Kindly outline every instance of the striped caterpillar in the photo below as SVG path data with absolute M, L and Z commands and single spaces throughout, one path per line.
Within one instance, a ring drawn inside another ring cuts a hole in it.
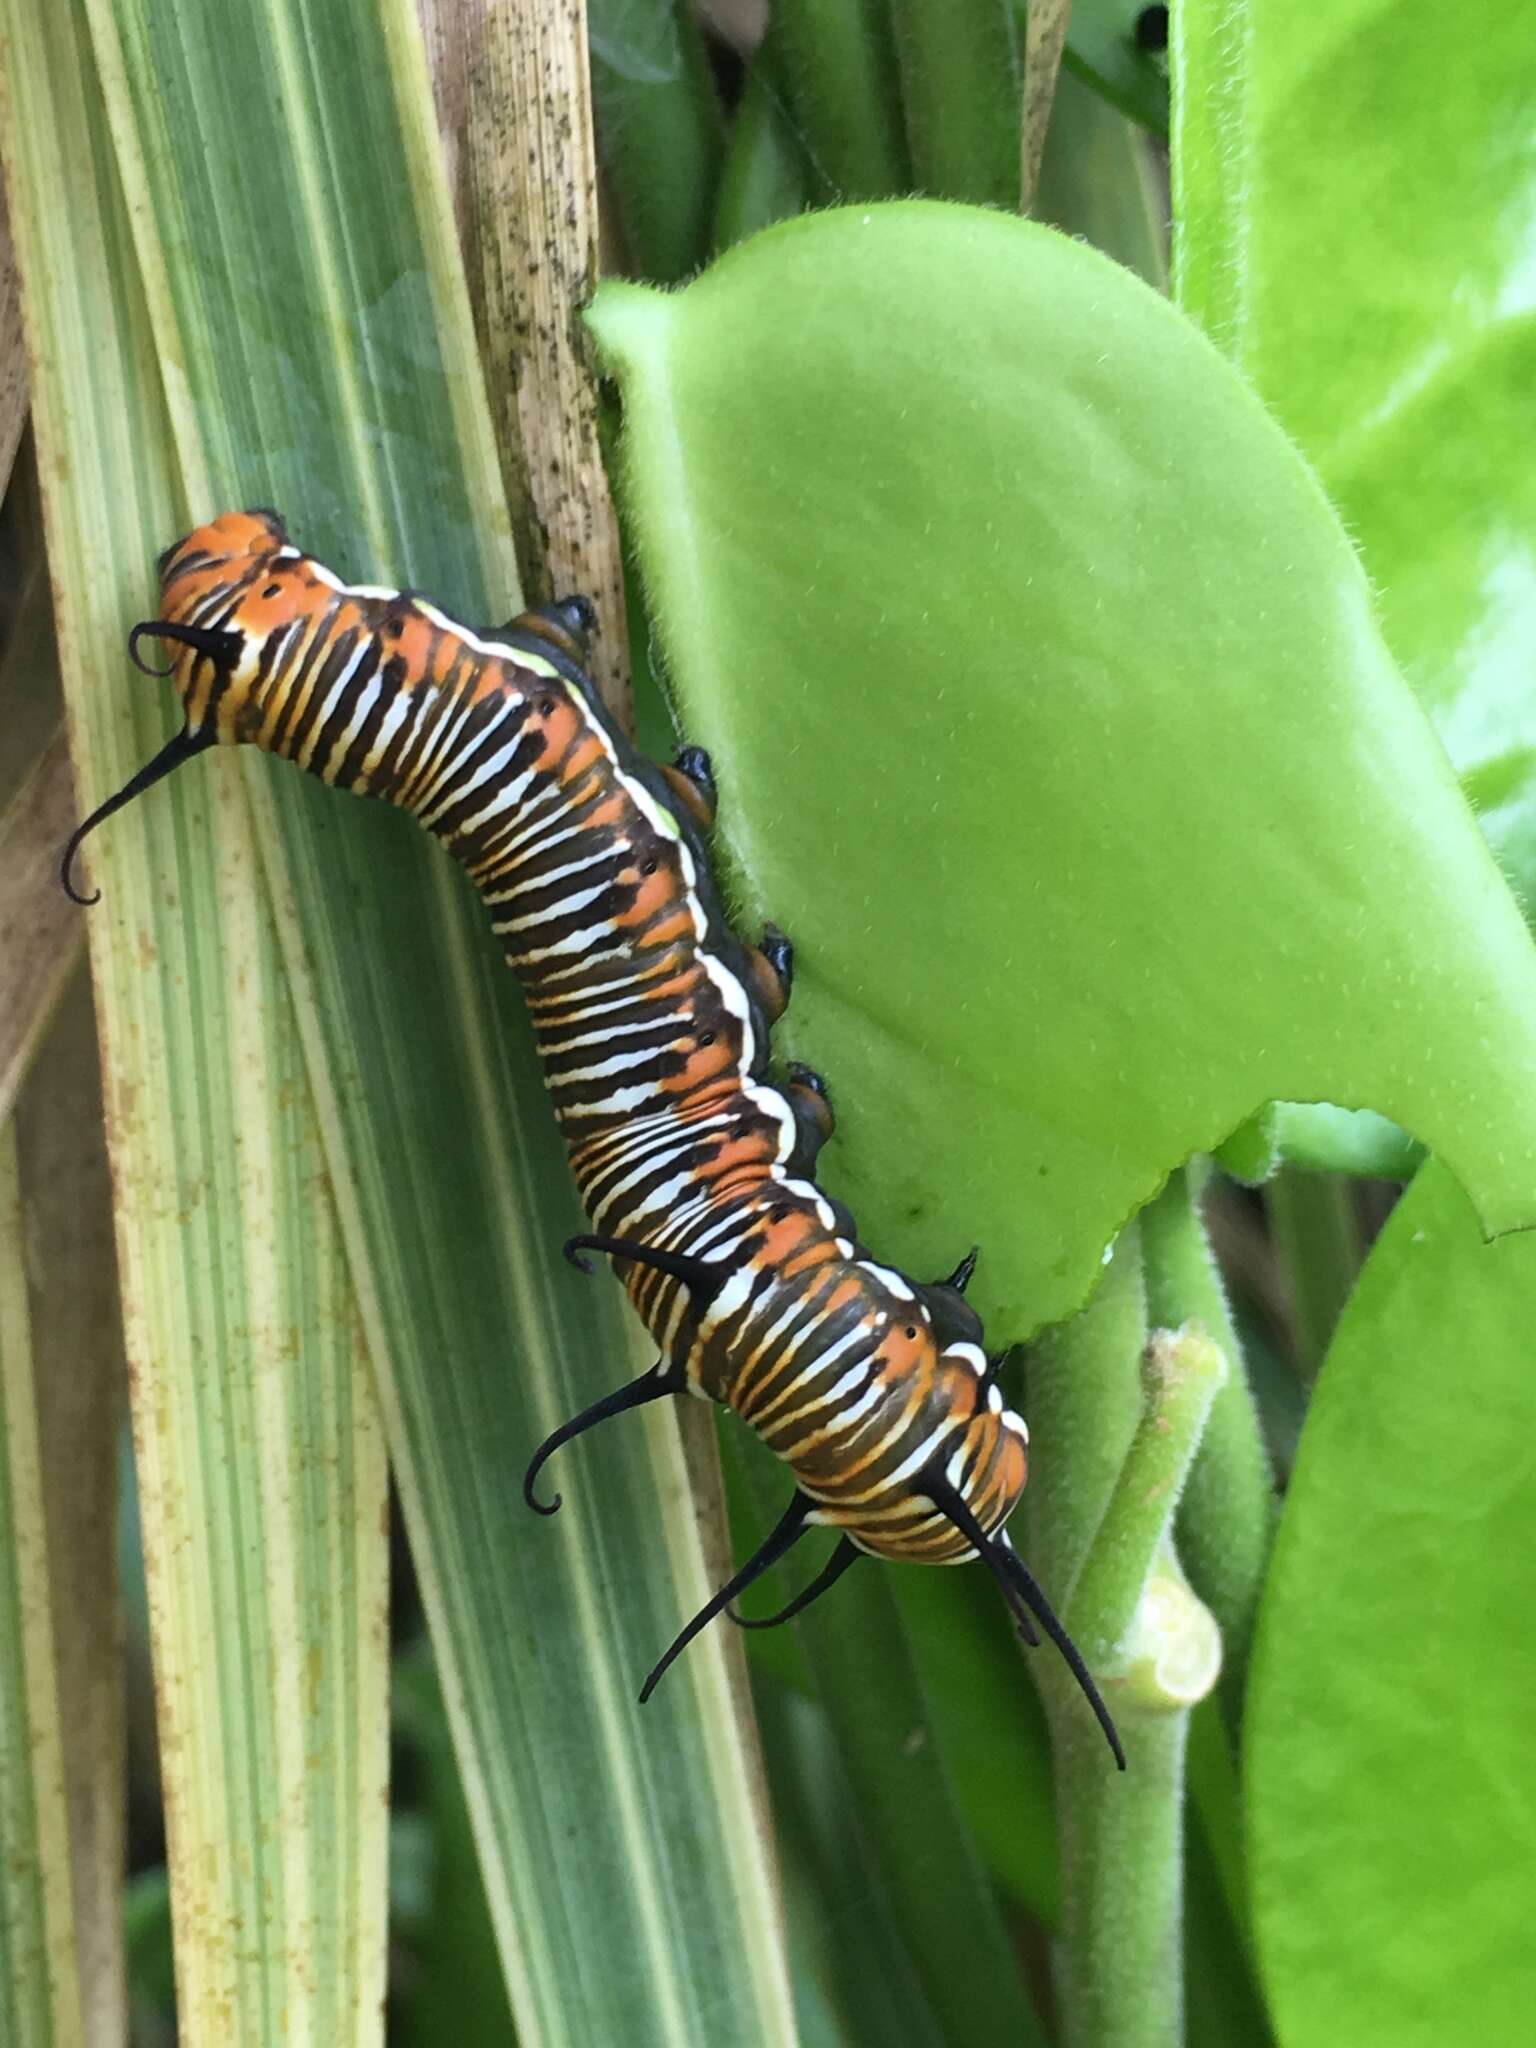
M 592 1230 L 565 1246 L 576 1265 L 589 1250 L 610 1256 L 661 1354 L 654 1368 L 557 1428 L 534 1453 L 523 1484 L 529 1506 L 553 1514 L 534 1489 L 549 1455 L 602 1419 L 686 1391 L 729 1405 L 792 1469 L 796 1490 L 773 1533 L 680 1633 L 644 1682 L 642 1702 L 689 1641 L 817 1523 L 837 1528 L 840 1540 L 820 1574 L 765 1627 L 803 1610 L 863 1555 L 947 1564 L 981 1557 L 998 1581 L 1027 1642 L 1038 1643 L 1031 1616 L 1061 1650 L 1124 1769 L 1115 1727 L 1081 1658 L 1005 1533 L 1027 1477 L 1026 1426 L 1004 1403 L 976 1313 L 964 1299 L 974 1252 L 945 1281 L 918 1285 L 868 1255 L 849 1216 L 811 1178 L 832 1118 L 821 1080 L 802 1067 L 768 1079 L 769 1032 L 790 997 L 792 948 L 771 928 L 759 948 L 740 943 L 723 921 L 704 845 L 715 802 L 707 756 L 692 748 L 663 768 L 638 755 L 608 717 L 582 665 L 594 618 L 585 599 L 569 598 L 479 635 L 410 593 L 348 585 L 290 543 L 274 513 L 224 514 L 161 556 L 162 616 L 132 629 L 130 656 L 146 637 L 168 643 L 186 724 L 158 755 L 75 831 L 62 859 L 67 891 L 78 844 L 98 822 L 215 742 L 253 743 L 337 785 L 408 809 L 464 864 L 479 889 L 530 1007 L 549 1088 Z

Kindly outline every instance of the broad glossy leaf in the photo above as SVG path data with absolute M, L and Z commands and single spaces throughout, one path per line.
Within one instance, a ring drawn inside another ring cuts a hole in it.
M 920 1273 L 944 1271 L 981 1236 L 978 1291 L 1000 1337 L 1067 1313 L 1086 1295 L 1105 1242 L 1174 1165 L 1277 1097 L 1375 1107 L 1444 1152 L 1494 1230 L 1536 1221 L 1536 955 L 1434 739 L 1385 650 L 1356 557 L 1312 478 L 1240 381 L 1177 311 L 1103 257 L 1027 222 L 932 202 L 837 210 L 775 227 L 729 254 L 680 294 L 605 286 L 589 318 L 625 398 L 624 468 L 630 516 L 685 729 L 717 754 L 723 835 L 744 926 L 772 916 L 799 945 L 797 993 L 782 1041 L 828 1074 L 840 1122 L 826 1171 L 881 1251 Z
M 1286 2048 L 1438 2048 L 1447 2042 L 1520 2040 L 1536 2002 L 1536 1809 L 1531 1800 L 1530 1723 L 1536 1668 L 1529 1618 L 1536 1606 L 1536 1236 L 1485 1244 L 1465 1197 L 1438 1162 L 1424 1169 L 1381 1235 L 1337 1331 L 1302 1436 L 1259 1628 L 1245 1741 L 1252 1878 L 1261 1961 Z
M 1473 9 L 1447 44 L 1448 14 L 1435 0 L 1335 0 L 1328 7 L 1296 10 L 1245 2 L 1181 8 L 1175 171 L 1180 213 L 1180 299 L 1241 366 L 1318 468 L 1379 588 L 1386 636 L 1427 707 L 1529 911 L 1536 902 L 1536 693 L 1531 686 L 1531 650 L 1536 641 L 1536 471 L 1525 456 L 1536 356 L 1532 264 L 1536 147 L 1530 115 L 1529 20 L 1518 7 Z

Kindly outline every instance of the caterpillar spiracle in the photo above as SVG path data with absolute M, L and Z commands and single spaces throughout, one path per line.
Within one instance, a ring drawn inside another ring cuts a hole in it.
M 64 887 L 84 834 L 177 766 L 215 743 L 252 743 L 338 786 L 409 810 L 470 872 L 523 989 L 570 1161 L 592 1229 L 565 1246 L 577 1265 L 588 1250 L 609 1256 L 661 1354 L 654 1368 L 557 1428 L 534 1453 L 523 1484 L 528 1505 L 548 1515 L 560 1505 L 535 1491 L 547 1458 L 601 1419 L 688 1391 L 730 1406 L 791 1469 L 795 1491 L 772 1534 L 680 1633 L 644 1682 L 643 1701 L 680 1651 L 813 1525 L 831 1525 L 840 1539 L 823 1570 L 773 1621 L 803 1610 L 863 1555 L 941 1564 L 983 1559 L 1032 1645 L 1036 1621 L 1062 1652 L 1124 1769 L 1123 1750 L 1092 1676 L 1005 1532 L 1027 1478 L 1027 1431 L 999 1390 L 978 1315 L 964 1298 L 974 1253 L 943 1281 L 918 1284 L 869 1255 L 849 1215 L 813 1183 L 814 1159 L 832 1124 L 823 1083 L 804 1067 L 769 1076 L 769 1031 L 789 1000 L 793 953 L 772 928 L 757 948 L 733 937 L 720 909 L 704 840 L 716 806 L 707 757 L 689 748 L 664 768 L 639 755 L 610 719 L 582 665 L 594 620 L 587 600 L 570 597 L 483 634 L 459 625 L 419 595 L 347 584 L 291 543 L 277 515 L 260 510 L 216 517 L 161 556 L 161 616 L 132 629 L 130 655 L 148 638 L 168 643 L 186 724 L 159 754 L 76 830 L 63 857 Z

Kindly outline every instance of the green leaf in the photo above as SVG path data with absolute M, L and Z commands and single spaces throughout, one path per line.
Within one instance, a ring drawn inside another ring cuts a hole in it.
M 1528 224 L 1536 196 L 1536 155 L 1530 147 L 1527 23 L 1516 9 L 1480 9 L 1447 62 L 1446 11 L 1433 0 L 1405 0 L 1387 9 L 1359 0 L 1296 11 L 1246 3 L 1179 10 L 1179 112 L 1175 148 L 1180 299 L 1242 368 L 1319 470 L 1380 591 L 1384 631 L 1435 723 L 1529 912 L 1536 908 L 1536 694 L 1529 685 L 1536 602 L 1528 539 L 1536 520 L 1536 472 L 1513 454 L 1527 432 L 1536 353 L 1528 274 Z
M 22 1210 L 14 1128 L 0 1122 L 0 1841 L 0 2037 L 17 2048 L 76 2048 L 84 2040 L 73 1922 L 62 1730 L 56 1686 L 47 1529 L 44 1511 Z
M 934 9 L 929 0 L 888 0 L 895 34 L 905 132 L 915 188 L 934 195 L 1018 209 L 1020 198 L 1021 146 L 1020 113 L 1024 85 L 1022 41 L 1009 0 L 956 0 L 948 7 Z
M 825 1166 L 879 1251 L 919 1274 L 944 1271 L 979 1237 L 978 1294 L 999 1339 L 1069 1312 L 1086 1296 L 1106 1241 L 1174 1166 L 1276 1097 L 1373 1106 L 1444 1152 L 1495 1231 L 1536 1221 L 1536 955 L 1434 741 L 1382 645 L 1359 564 L 1313 480 L 1240 382 L 1174 309 L 1103 257 L 1027 222 L 937 203 L 837 210 L 770 228 L 677 295 L 606 285 L 588 317 L 624 395 L 627 502 L 685 730 L 715 752 L 740 923 L 771 917 L 798 943 L 797 995 L 780 1042 L 828 1074 L 841 1124 Z
M 87 920 L 100 1025 L 155 1654 L 158 1733 L 170 1813 L 182 2034 L 187 2043 L 270 2043 L 297 2034 L 344 2043 L 377 2040 L 383 1979 L 384 1449 L 348 1293 L 340 1238 L 276 943 L 236 777 L 214 775 L 197 790 L 175 786 L 124 820 L 103 863 L 109 896 Z M 33 362 L 33 414 L 77 787 L 87 801 L 119 785 L 166 733 L 169 705 L 122 685 L 121 632 L 148 599 L 154 551 L 185 517 L 164 464 L 167 415 L 82 9 L 20 7 L 7 3 L 3 142 Z
M 824 180 L 834 194 L 885 196 L 908 187 L 911 177 L 902 125 L 900 82 L 889 0 L 779 0 L 773 11 L 772 44 L 776 76 L 786 89 L 793 117 L 819 180 Z
M 800 212 L 805 202 L 808 174 L 801 145 L 789 123 L 778 94 L 760 63 L 747 77 L 731 127 L 720 181 L 714 225 L 714 247 L 719 251 L 760 228 Z
M 1425 1168 L 1388 1222 L 1339 1325 L 1303 1433 L 1259 1626 L 1245 1745 L 1255 1922 L 1277 2027 L 1288 2048 L 1347 2042 L 1358 2048 L 1520 2039 L 1536 1997 L 1536 1811 L 1530 1798 L 1529 1713 L 1536 1690 L 1536 1652 L 1526 1620 L 1536 1603 L 1536 1379 L 1531 1370 L 1531 1331 L 1536 1328 L 1536 1237 L 1485 1245 L 1467 1200 L 1440 1165 Z
M 85 2043 L 120 2039 L 126 2021 L 121 1886 L 126 1854 L 124 1627 L 120 1570 L 120 1473 L 125 1436 L 127 1386 L 97 1036 L 89 976 L 73 975 L 17 1101 L 13 1117 L 25 1229 L 31 1348 L 47 1539 L 53 1658 L 66 1766 L 64 1788 L 70 1839 L 70 1892 Z
M 903 1941 L 923 2004 L 942 2038 L 1034 2043 L 1043 2036 L 1027 1999 L 979 1852 L 965 1824 L 945 1751 L 895 1598 L 893 1569 L 864 1565 L 794 1622 L 819 1699 L 829 1718 L 893 1925 Z M 783 1471 L 762 1446 L 747 1440 L 739 1466 L 748 1496 L 757 1502 L 757 1542 L 783 1510 Z M 814 1573 L 813 1561 L 796 1559 L 796 1570 L 778 1570 L 779 1606 Z M 963 1971 L 953 1966 L 961 1950 L 967 1958 Z
M 1168 87 L 1165 56 L 1144 50 L 1137 41 L 1136 24 L 1144 9 L 1141 0 L 1077 0 L 1072 9 L 1064 64 L 1085 84 L 1156 137 L 1165 137 L 1168 130 Z M 1021 14 L 1026 10 L 1019 0 L 1014 0 Z
M 775 1818 L 785 1864 L 785 1887 L 793 1947 L 808 1985 L 830 2009 L 847 2044 L 880 2043 L 883 2048 L 942 2048 L 950 2038 L 936 2023 L 895 1918 L 881 1864 L 866 1836 L 865 1814 L 847 1772 L 836 1733 L 816 1704 L 761 1676 L 753 1687 L 774 1796 Z M 906 1857 L 930 1855 L 928 1841 L 914 1832 Z M 814 2029 L 807 2022 L 805 1990 L 800 1998 L 802 2035 L 810 2048 Z
M 1057 80 L 1032 211 L 1034 218 L 1084 239 L 1135 272 L 1161 291 L 1167 283 L 1166 181 L 1156 161 L 1157 147 L 1128 117 L 1064 66 Z
M 630 267 L 659 282 L 675 282 L 697 267 L 707 254 L 723 151 L 721 114 L 702 37 L 694 9 L 675 0 L 591 0 L 587 14 L 598 146 L 607 172 Z
M 957 1804 L 994 1879 L 1048 1927 L 1055 1924 L 1060 1911 L 1060 1877 L 1049 1741 L 1042 1707 L 1014 1635 L 999 1608 L 996 1588 L 986 1573 L 915 1570 L 896 1571 L 891 1584 L 929 1718 L 929 1736 L 953 1782 Z
M 0 1118 L 8 1115 L 69 975 L 84 949 L 81 923 L 57 886 L 57 852 L 74 820 L 74 794 L 63 730 L 57 654 L 35 466 L 30 460 L 19 471 L 0 508 L 0 621 L 0 702 L 5 705 L 5 747 L 0 752 Z
M 392 1899 L 415 1907 L 394 1930 L 404 1959 L 394 2018 L 402 2041 L 425 2045 L 451 2038 L 465 2048 L 506 2048 L 513 2028 L 475 1853 L 471 1823 L 457 1769 L 448 1721 L 433 1661 L 424 1643 L 396 1658 L 392 1674 L 392 1730 L 397 1759 L 405 1758 L 404 1781 L 415 1789 L 416 1803 L 401 1810 L 398 1791 L 394 1822 L 396 1846 L 416 1841 L 414 1902 L 391 1883 Z

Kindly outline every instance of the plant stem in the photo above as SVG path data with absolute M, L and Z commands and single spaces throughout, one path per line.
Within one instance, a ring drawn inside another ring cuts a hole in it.
M 1092 1668 L 1108 1675 L 1124 1672 L 1136 1641 L 1138 1617 L 1166 1542 L 1168 1527 L 1215 1398 L 1230 1369 L 1220 1346 L 1193 1324 L 1180 1331 L 1154 1330 L 1141 1357 L 1143 1410 L 1117 1482 L 1074 1587 L 1068 1625 Z
M 1174 1174 L 1161 1194 L 1141 1215 L 1149 1321 L 1171 1328 L 1196 1319 L 1226 1354 L 1229 1372 L 1214 1401 L 1177 1513 L 1179 1556 L 1197 1593 L 1215 1614 L 1225 1645 L 1222 1691 L 1230 1722 L 1237 1719 L 1251 1633 L 1276 1518 L 1273 1481 L 1242 1354 L 1187 1168 Z
M 1263 1190 L 1271 1228 L 1287 1278 L 1292 1304 L 1292 1331 L 1299 1370 L 1308 1382 L 1316 1375 L 1359 1269 L 1363 1248 L 1348 1181 L 1287 1166 Z
M 1021 63 L 1015 19 L 1008 0 L 962 0 L 940 9 L 929 0 L 892 0 L 906 134 L 917 188 L 941 197 L 1014 209 L 1019 206 Z
M 1188 1712 L 1123 1715 L 1119 1724 L 1129 1766 L 1123 1776 L 1109 1768 L 1097 1729 L 1081 1715 L 1053 1713 L 1063 1877 L 1063 1917 L 1056 1972 L 1065 2048 L 1173 2048 L 1182 2039 L 1182 1808 Z
M 803 154 L 784 113 L 775 87 L 759 65 L 749 76 L 730 132 L 714 220 L 714 248 L 719 253 L 759 229 L 802 211 L 806 203 L 807 179 Z
M 901 128 L 900 95 L 890 20 L 884 0 L 780 0 L 774 11 L 774 32 L 798 123 L 817 170 L 842 198 L 882 198 L 910 188 L 910 172 Z
M 1057 1985 L 1068 2048 L 1177 2048 L 1182 2018 L 1182 1796 L 1189 1707 L 1212 1689 L 1219 1664 L 1219 1631 L 1179 1571 L 1167 1531 L 1227 1365 L 1221 1347 L 1199 1328 L 1156 1332 L 1145 1345 L 1140 1232 L 1123 1232 L 1096 1295 L 1080 1316 L 1057 1330 L 1030 1358 L 1031 1415 L 1059 1470 L 1032 1514 L 1032 1547 L 1050 1557 L 1054 1572 L 1077 1559 L 1066 1619 L 1115 1715 L 1129 1765 L 1123 1777 L 1111 1768 L 1101 1737 L 1065 1671 L 1034 1660 L 1053 1730 L 1062 1857 L 1063 1917 Z
M 609 180 L 632 273 L 658 283 L 676 283 L 705 261 L 723 148 L 722 121 L 708 60 L 694 11 L 682 3 L 634 11 L 611 0 L 589 0 L 589 35 L 599 154 Z
M 1100 1521 L 1136 1429 L 1141 1408 L 1138 1363 L 1145 1341 L 1146 1325 L 1138 1226 L 1132 1223 L 1117 1239 L 1095 1292 L 1079 1314 L 1037 1338 L 1027 1353 L 1025 1412 L 1031 1434 L 1031 1478 L 1024 1498 L 1030 1567 L 1062 1610 Z

